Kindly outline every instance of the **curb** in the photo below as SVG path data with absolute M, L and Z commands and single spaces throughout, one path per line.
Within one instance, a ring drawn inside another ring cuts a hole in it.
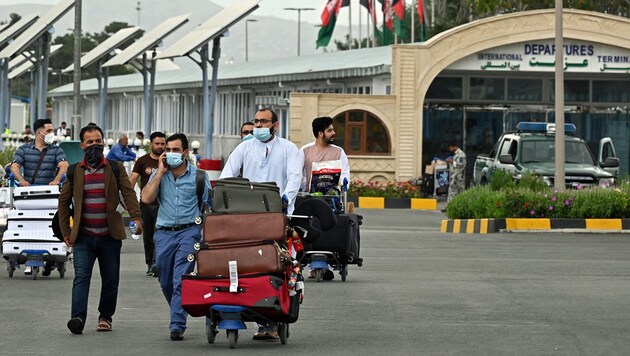
M 505 231 L 519 231 L 523 232 L 528 231 L 555 231 L 571 229 L 580 232 L 630 232 L 630 219 L 556 219 L 509 218 L 505 219 L 464 219 L 442 220 L 440 232 L 447 233 L 484 234 Z
M 373 197 L 348 197 L 348 202 L 353 202 L 356 208 L 379 209 L 401 209 L 424 210 L 437 210 L 437 199 L 411 198 L 395 198 Z

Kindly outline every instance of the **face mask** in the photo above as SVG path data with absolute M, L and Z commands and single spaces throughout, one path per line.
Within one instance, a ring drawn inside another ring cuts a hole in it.
M 54 141 L 54 133 L 48 133 L 50 134 L 46 134 L 43 139 L 46 144 L 52 144 Z
M 270 139 L 272 135 L 272 131 L 270 131 L 270 128 L 254 128 L 253 136 L 260 141 L 264 142 L 269 140 Z
M 166 163 L 172 168 L 176 168 L 180 166 L 183 162 L 183 159 L 182 154 L 170 152 L 166 152 Z
M 249 135 L 244 136 L 242 139 L 243 143 L 245 141 L 247 141 L 251 139 L 255 137 L 251 134 L 247 134 Z
M 103 153 L 104 145 L 91 145 L 93 146 L 86 147 L 84 150 L 85 158 L 88 165 L 92 167 L 96 167 L 99 166 L 103 158 Z

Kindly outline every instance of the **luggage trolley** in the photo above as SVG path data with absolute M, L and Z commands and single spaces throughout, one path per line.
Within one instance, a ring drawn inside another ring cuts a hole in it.
M 65 278 L 65 264 L 70 254 L 70 249 L 53 234 L 52 227 L 52 220 L 56 210 L 59 193 L 59 186 L 34 186 L 14 188 L 16 179 L 11 174 L 10 179 L 11 200 L 10 209 L 7 215 L 7 230 L 3 233 L 2 244 L 2 254 L 7 263 L 7 270 L 9 277 L 13 277 L 14 271 L 24 265 L 32 268 L 32 279 L 36 280 L 41 269 L 46 264 L 59 271 L 60 278 Z
M 362 268 L 363 259 L 359 257 L 360 242 L 359 227 L 362 223 L 362 216 L 357 214 L 346 214 L 345 210 L 347 206 L 347 198 L 348 180 L 344 178 L 342 189 L 342 195 L 343 201 L 339 202 L 339 196 L 324 196 L 337 218 L 335 226 L 330 229 L 322 231 L 320 237 L 312 242 L 304 244 L 306 248 L 299 259 L 301 265 L 304 266 L 310 265 L 311 269 L 315 271 L 315 278 L 318 283 L 323 279 L 324 272 L 330 268 L 339 271 L 342 281 L 346 281 L 348 273 L 348 266 L 353 263 Z

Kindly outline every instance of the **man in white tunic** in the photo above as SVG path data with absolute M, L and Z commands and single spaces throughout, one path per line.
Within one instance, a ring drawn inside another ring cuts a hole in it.
M 256 139 L 245 141 L 238 145 L 230 155 L 226 164 L 219 178 L 237 177 L 242 166 L 243 176 L 253 182 L 276 182 L 280 190 L 280 195 L 286 195 L 289 200 L 288 215 L 293 212 L 295 199 L 301 184 L 301 177 L 304 159 L 302 153 L 295 144 L 283 138 L 275 136 L 279 126 L 277 115 L 271 109 L 263 108 L 256 112 L 254 123 L 254 131 L 253 135 Z
M 254 130 L 253 135 L 255 139 L 244 141 L 238 145 L 230 155 L 219 179 L 237 176 L 242 168 L 242 176 L 253 182 L 274 182 L 278 185 L 281 195 L 286 195 L 289 200 L 288 215 L 293 212 L 296 195 L 300 187 L 304 160 L 302 153 L 295 144 L 283 138 L 275 136 L 279 126 L 277 114 L 269 108 L 262 108 L 256 112 L 254 122 Z M 277 323 L 271 323 L 267 326 L 260 325 L 258 332 L 254 336 L 254 340 L 278 339 Z

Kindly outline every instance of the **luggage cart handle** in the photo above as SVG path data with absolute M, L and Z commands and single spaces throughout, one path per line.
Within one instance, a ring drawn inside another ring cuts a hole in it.
M 347 195 L 348 187 L 349 183 L 347 178 L 344 178 L 343 181 L 342 188 L 343 206 L 343 211 L 346 212 L 347 210 Z

